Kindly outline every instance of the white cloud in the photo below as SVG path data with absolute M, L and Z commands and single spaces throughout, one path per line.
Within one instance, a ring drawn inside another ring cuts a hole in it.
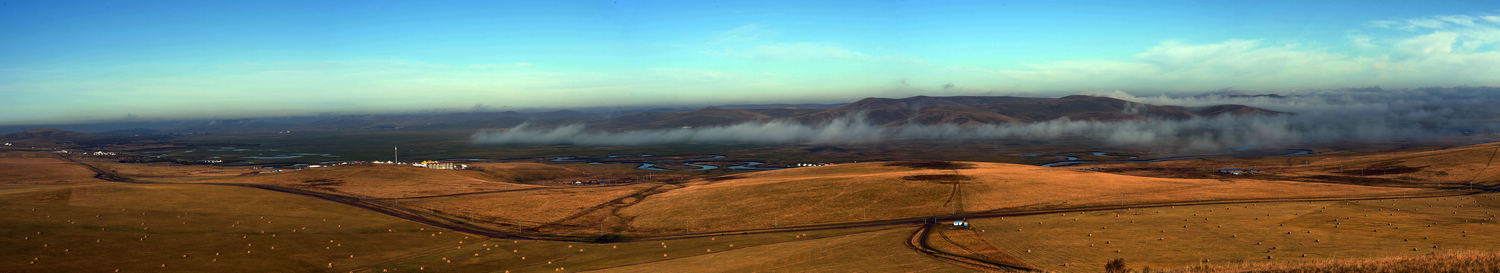
M 918 58 L 896 55 L 886 55 L 872 54 L 827 42 L 799 41 L 795 42 L 777 41 L 770 38 L 777 32 L 758 24 L 748 24 L 714 35 L 707 44 L 709 49 L 703 51 L 716 56 L 785 61 L 810 60 L 833 60 L 871 62 L 887 62 L 918 64 L 926 62 Z
M 1066 60 L 1023 65 L 1021 69 L 982 69 L 949 67 L 956 73 L 981 73 L 993 76 L 991 84 L 1031 90 L 1080 90 L 1115 89 L 1162 91 L 1195 91 L 1228 88 L 1268 90 L 1296 90 L 1374 86 L 1397 88 L 1473 85 L 1482 86 L 1500 85 L 1500 56 L 1500 26 L 1489 23 L 1488 16 L 1450 15 L 1408 19 L 1373 21 L 1368 25 L 1383 29 L 1413 30 L 1417 33 L 1401 32 L 1351 33 L 1347 37 L 1357 50 L 1353 51 L 1302 45 L 1298 43 L 1235 39 L 1214 43 L 1188 43 L 1177 41 L 1166 41 L 1123 60 Z
M 1362 48 L 1372 48 L 1376 46 L 1372 41 L 1370 36 L 1364 35 L 1351 35 L 1347 36 L 1351 43 L 1357 47 Z
M 757 24 L 747 24 L 716 34 L 709 42 L 713 44 L 732 43 L 738 43 L 753 42 L 771 38 L 776 32 L 764 26 Z
M 1474 17 L 1463 15 L 1449 15 L 1445 16 L 1437 16 L 1438 19 L 1446 22 L 1461 26 L 1475 26 Z
M 1431 33 L 1400 41 L 1395 45 L 1395 49 L 1402 53 L 1409 55 L 1423 56 L 1439 54 L 1447 54 L 1452 53 L 1453 49 L 1452 45 L 1458 40 L 1459 36 L 1457 33 L 1440 31 Z
M 1410 26 L 1409 30 L 1416 28 L 1432 28 L 1430 29 L 1441 28 L 1447 25 L 1444 20 L 1423 18 L 1424 19 L 1408 19 L 1406 23 Z
M 1381 28 L 1396 29 L 1408 31 L 1443 29 L 1457 27 L 1477 27 L 1484 26 L 1485 22 L 1494 23 L 1500 23 L 1500 16 L 1490 15 L 1438 15 L 1426 17 L 1401 19 L 1377 20 L 1371 21 L 1369 25 Z
M 1198 90 L 1230 87 L 1279 89 L 1332 87 L 1330 77 L 1356 77 L 1362 79 L 1369 78 L 1360 74 L 1358 61 L 1348 56 L 1292 45 L 1266 45 L 1260 40 L 1232 40 L 1213 44 L 1190 44 L 1172 41 L 1162 43 L 1125 61 L 1065 61 L 1031 65 L 1025 69 L 999 71 L 995 74 L 1005 80 L 1029 83 L 1039 90 L 1111 88 L 1174 90 Z
M 1069 59 L 1022 64 L 961 63 L 950 66 L 927 65 L 925 60 L 833 41 L 779 41 L 770 27 L 752 23 L 703 37 L 704 41 L 687 47 L 718 59 L 699 62 L 666 62 L 637 67 L 585 70 L 513 60 L 490 64 L 441 64 L 407 61 L 342 61 L 238 64 L 136 78 L 110 77 L 123 71 L 187 70 L 182 68 L 127 67 L 95 73 L 62 71 L 43 77 L 27 72 L 27 81 L 0 81 L 0 93 L 50 93 L 19 100 L 18 105 L 38 104 L 49 99 L 77 97 L 100 98 L 87 103 L 94 109 L 122 109 L 150 117 L 156 109 L 179 107 L 191 111 L 223 111 L 242 105 L 284 105 L 289 109 L 328 111 L 425 107 L 467 107 L 479 100 L 496 106 L 569 107 L 608 104 L 690 103 L 729 98 L 737 100 L 815 99 L 836 100 L 876 95 L 921 95 L 953 82 L 963 92 L 1037 92 L 1121 89 L 1135 91 L 1197 91 L 1227 88 L 1273 91 L 1374 86 L 1393 88 L 1436 86 L 1500 86 L 1500 16 L 1480 14 L 1371 21 L 1363 32 L 1351 31 L 1346 37 L 1357 51 L 1269 39 L 1235 39 L 1206 43 L 1167 41 L 1126 56 L 1104 59 Z M 906 78 L 918 84 L 889 87 L 888 82 Z M 0 116 L 26 114 L 29 110 L 1 109 Z M 762 65 L 761 61 L 801 63 Z

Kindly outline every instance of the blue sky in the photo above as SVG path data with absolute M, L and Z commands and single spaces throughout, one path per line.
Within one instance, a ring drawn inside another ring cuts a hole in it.
M 1191 92 L 1231 88 L 1261 92 L 1377 86 L 1392 88 L 1500 84 L 1500 4 L 1492 2 L 1344 1 L 1213 1 L 1167 2 L 1085 1 L 942 1 L 866 2 L 764 1 L 742 2 L 684 1 L 385 2 L 381 1 L 0 1 L 0 102 L 0 125 L 138 118 L 219 117 L 464 109 L 480 104 L 496 109 L 558 108 L 615 105 L 711 104 L 845 101 L 872 96 L 988 94 L 1072 94 L 1121 90 L 1138 93 Z

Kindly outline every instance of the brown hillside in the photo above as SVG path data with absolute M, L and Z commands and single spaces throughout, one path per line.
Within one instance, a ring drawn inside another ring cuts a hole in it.
M 1500 172 L 1491 165 L 1492 157 L 1497 157 L 1500 150 L 1500 143 L 1489 143 L 1441 150 L 1385 153 L 1351 156 L 1341 156 L 1335 155 L 1308 158 L 1306 165 L 1297 165 L 1287 168 L 1284 175 L 1313 180 L 1325 180 L 1335 182 L 1360 183 L 1396 183 L 1424 185 L 1468 186 L 1471 182 L 1477 186 L 1500 186 Z
M 11 185 L 18 184 L 68 185 L 83 182 L 104 182 L 94 177 L 95 173 L 80 165 L 71 163 L 60 159 L 51 154 L 24 152 L 2 152 L 0 156 L 0 185 L 0 189 L 7 188 Z
M 1067 207 L 1087 205 L 1196 200 L 1282 197 L 1299 197 L 1398 193 L 1419 191 L 1410 189 L 1243 179 L 1178 179 L 1141 177 L 1012 164 L 971 162 L 976 168 L 955 170 L 918 169 L 875 163 L 866 163 L 792 169 L 736 175 L 735 179 L 690 184 L 683 188 L 656 195 L 621 211 L 622 216 L 633 219 L 633 227 L 645 230 L 671 230 L 689 222 L 698 227 L 725 230 L 897 218 L 952 214 L 957 209 L 948 205 L 953 188 L 952 182 L 905 179 L 925 175 L 950 175 L 955 173 L 974 178 L 962 181 L 962 211 L 977 212 L 1019 207 Z
M 376 165 L 347 165 L 325 168 L 317 168 L 277 174 L 261 174 L 237 177 L 221 178 L 224 182 L 251 183 L 261 183 L 313 189 L 372 198 L 395 198 L 532 188 L 536 186 L 498 181 L 487 174 L 478 171 L 440 170 L 406 166 Z
M 1168 272 L 1219 273 L 1279 273 L 1310 272 L 1345 273 L 1389 273 L 1424 272 L 1500 272 L 1500 253 L 1461 253 L 1457 254 L 1449 254 L 1350 260 L 1338 260 L 1301 264 L 1271 264 L 1216 267 L 1202 267 L 1178 270 Z

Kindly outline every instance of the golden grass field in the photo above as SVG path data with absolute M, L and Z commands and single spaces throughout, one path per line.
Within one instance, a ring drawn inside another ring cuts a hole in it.
M 535 186 L 497 181 L 480 172 L 440 170 L 406 166 L 373 165 L 368 164 L 309 169 L 278 174 L 269 174 L 217 179 L 218 182 L 253 183 L 309 188 L 367 198 L 399 198 L 487 191 L 510 190 L 529 188 Z
M 70 189 L 7 194 L 0 206 L 5 224 L 0 226 L 0 248 L 8 259 L 0 267 L 3 272 L 92 272 L 96 271 L 211 272 L 245 271 L 266 272 L 414 272 L 421 271 L 446 272 L 537 272 L 563 268 L 567 271 L 613 268 L 628 272 L 643 270 L 688 271 L 721 271 L 731 265 L 742 269 L 840 271 L 856 268 L 904 268 L 915 271 L 963 271 L 956 267 L 899 249 L 907 229 L 859 229 L 600 244 L 482 238 L 426 226 L 322 200 L 239 187 L 195 185 L 97 185 Z M 204 198 L 234 198 L 233 203 Z M 713 267 L 694 266 L 709 262 Z M 856 251 L 828 251 L 843 248 Z
M 500 180 L 516 182 L 546 180 L 564 178 L 587 176 L 590 172 L 566 167 L 539 163 L 474 163 L 471 167 Z
M 971 220 L 983 236 L 1004 251 L 1043 269 L 1065 272 L 1099 272 L 1108 259 L 1121 258 L 1138 267 L 1166 269 L 1200 265 L 1230 265 L 1251 262 L 1317 262 L 1340 259 L 1432 254 L 1453 251 L 1500 251 L 1500 226 L 1494 219 L 1500 211 L 1500 193 L 1468 196 L 1412 199 L 1327 202 L 1307 202 L 1169 207 L 981 219 Z
M 912 252 L 894 252 L 889 256 L 865 255 L 884 251 L 886 246 L 898 247 L 907 234 L 905 228 L 885 227 L 600 244 L 482 238 L 427 226 L 325 200 L 242 187 L 214 185 L 145 185 L 90 181 L 91 173 L 78 166 L 64 167 L 53 177 L 80 180 L 63 184 L 22 184 L 9 181 L 0 201 L 0 253 L 5 253 L 0 272 L 133 272 L 217 272 L 240 271 L 277 272 L 418 272 L 461 272 L 492 271 L 537 272 L 562 268 L 571 271 L 620 267 L 627 271 L 660 268 L 671 271 L 693 271 L 688 265 L 700 261 L 733 263 L 747 257 L 782 262 L 782 269 L 816 265 L 835 272 L 847 268 L 883 268 L 890 257 L 903 257 L 901 267 L 916 271 L 953 271 L 962 269 L 934 260 L 924 259 Z M 828 248 L 862 249 L 869 252 L 830 252 Z M 15 161 L 0 161 L 5 170 L 15 170 Z M 772 264 L 740 264 L 748 268 L 769 268 Z M 26 161 L 52 161 L 44 158 Z
M 214 182 L 218 179 L 256 173 L 262 170 L 249 167 L 222 167 L 206 165 L 185 165 L 161 163 L 119 163 L 113 160 L 90 158 L 78 158 L 99 168 L 117 173 L 124 176 L 163 182 L 181 182 L 185 183 L 198 182 Z
M 371 200 L 517 232 L 587 236 L 618 234 L 632 238 L 944 216 L 1168 202 L 1323 197 L 1399 198 L 1386 200 L 1292 202 L 1173 206 L 971 219 L 975 230 L 936 229 L 928 235 L 932 248 L 952 254 L 1060 272 L 1100 272 L 1109 259 L 1124 258 L 1132 268 L 1202 272 L 1301 272 L 1329 268 L 1441 268 L 1445 264 L 1492 260 L 1499 249 L 1500 194 L 1458 195 L 1472 191 L 1461 188 L 1437 189 L 1469 181 L 1494 181 L 1484 165 L 1496 145 L 1452 149 L 1366 155 L 1320 154 L 1307 162 L 1267 168 L 1263 175 L 1224 176 L 1191 171 L 1272 163 L 1286 158 L 1230 159 L 1099 165 L 1104 171 L 1089 171 L 1087 166 L 1056 168 L 985 162 L 957 162 L 970 167 L 951 170 L 903 166 L 880 162 L 728 174 L 718 177 L 684 174 L 655 175 L 626 168 L 544 163 L 481 163 L 476 170 L 439 170 L 387 165 L 351 165 L 268 174 L 246 174 L 247 168 L 112 163 L 96 159 L 83 162 L 148 185 L 103 181 L 83 165 L 46 153 L 0 152 L 0 254 L 0 272 L 137 271 L 215 272 L 234 271 L 307 272 L 519 272 L 599 270 L 618 272 L 827 271 L 975 271 L 907 248 L 919 219 L 826 229 L 717 234 L 603 243 L 488 238 L 430 226 L 323 199 L 238 185 L 272 185 Z M 558 181 L 629 176 L 639 183 L 573 186 Z M 1457 196 L 1411 198 L 1435 193 Z
M 1364 259 L 1352 259 L 1307 263 L 1267 263 L 1225 266 L 1204 266 L 1174 271 L 1169 272 L 1190 272 L 1201 273 L 1224 272 L 1260 272 L 1271 273 L 1288 272 L 1373 273 L 1428 272 L 1463 272 L 1467 273 L 1492 272 L 1500 272 L 1500 253 L 1468 252 L 1455 252 L 1425 256 L 1410 256 Z
M 1214 174 L 1214 170 L 1221 168 L 1256 168 L 1266 172 L 1259 176 L 1273 179 L 1350 184 L 1429 187 L 1434 186 L 1467 187 L 1471 181 L 1480 186 L 1500 185 L 1500 171 L 1486 169 L 1491 157 L 1495 155 L 1500 142 L 1443 149 L 1404 150 L 1380 152 L 1362 152 L 1334 151 L 1294 157 L 1238 158 L 1222 158 L 1136 163 L 1109 163 L 1088 165 L 1108 172 L 1144 176 L 1201 178 L 1222 176 Z M 1085 166 L 1068 167 L 1076 170 Z
M 131 185 L 91 183 L 62 188 L 38 188 L 32 191 L 8 192 L 0 205 L 4 224 L 0 226 L 0 245 L 7 258 L 0 271 L 15 272 L 109 272 L 115 269 L 124 271 L 220 272 L 238 270 L 269 271 L 316 271 L 333 261 L 336 269 L 348 269 L 399 257 L 409 248 L 421 249 L 434 247 L 424 226 L 317 199 L 237 187 L 193 185 Z
M 22 184 L 27 185 L 45 185 L 49 184 L 60 185 L 87 182 L 102 182 L 93 178 L 96 173 L 72 163 L 64 161 L 47 154 L 9 152 L 0 154 L 0 169 L 0 183 L 7 188 Z
M 967 272 L 973 270 L 947 264 L 904 249 L 902 243 L 910 234 L 909 227 L 831 237 L 817 240 L 805 240 L 772 245 L 755 246 L 737 250 L 667 261 L 619 267 L 601 270 L 605 272 L 787 272 L 791 271 L 812 272 Z
M 736 179 L 690 183 L 679 189 L 652 196 L 639 204 L 622 210 L 622 216 L 633 218 L 632 227 L 643 230 L 681 231 L 683 223 L 726 230 L 880 219 L 916 217 L 951 214 L 954 208 L 945 205 L 953 188 L 949 181 L 915 181 L 902 178 L 907 176 L 955 174 L 955 170 L 916 169 L 876 162 L 822 167 L 800 168 L 735 175 Z M 963 162 L 974 165 L 974 169 L 958 169 L 956 173 L 973 178 L 962 182 L 962 210 L 973 212 L 1020 208 L 1038 208 L 1171 201 L 1343 195 L 1379 195 L 1412 193 L 1422 191 L 1415 189 L 1244 179 L 1192 179 L 1154 178 L 1000 163 Z
M 690 172 L 671 172 L 667 173 L 635 169 L 635 165 L 627 164 L 592 164 L 573 162 L 558 163 L 554 162 L 545 163 L 523 162 L 507 162 L 505 163 L 477 163 L 469 164 L 472 169 L 488 174 L 496 180 L 527 184 L 550 185 L 563 185 L 572 181 L 597 179 L 609 181 L 651 182 L 676 181 L 701 176 Z
M 1285 176 L 1315 177 L 1324 176 L 1350 176 L 1402 183 L 1425 185 L 1442 185 L 1459 186 L 1474 182 L 1480 185 L 1497 185 L 1496 181 L 1500 181 L 1500 171 L 1486 171 L 1491 162 L 1490 158 L 1500 151 L 1500 144 L 1492 143 L 1437 150 L 1387 153 L 1340 157 L 1336 155 L 1307 160 L 1309 164 L 1287 168 Z
M 652 184 L 637 184 L 624 186 L 602 187 L 552 188 L 524 191 L 501 192 L 438 198 L 416 199 L 402 202 L 403 205 L 440 210 L 446 213 L 459 215 L 492 218 L 499 222 L 527 226 L 534 226 L 563 220 L 567 217 L 579 213 L 596 205 L 629 195 L 653 186 Z

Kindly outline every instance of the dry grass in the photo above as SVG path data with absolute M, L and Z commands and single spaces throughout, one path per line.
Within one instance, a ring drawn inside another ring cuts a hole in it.
M 568 167 L 538 163 L 477 163 L 469 165 L 474 169 L 500 179 L 520 183 L 525 183 L 588 176 L 588 172 L 573 169 Z
M 948 214 L 955 209 L 946 205 L 953 185 L 903 179 L 907 177 L 928 177 L 957 174 L 972 178 L 961 183 L 963 210 L 971 212 L 1024 207 L 1064 207 L 1090 205 L 1191 200 L 1398 194 L 1418 191 L 1411 189 L 1281 181 L 1153 178 L 999 163 L 964 162 L 974 169 L 947 170 L 910 168 L 879 163 L 867 163 L 770 171 L 736 175 L 737 179 L 697 182 L 680 189 L 652 196 L 637 205 L 621 210 L 623 216 L 634 217 L 633 226 L 642 230 L 681 231 L 689 227 L 725 230 L 914 217 Z
M 938 225 L 928 235 L 928 245 L 934 249 L 961 256 L 1010 265 L 1032 267 L 1026 262 L 1004 252 L 987 239 L 985 239 L 979 231 L 974 229 L 957 229 Z
M 432 209 L 445 213 L 465 217 L 472 216 L 486 221 L 531 227 L 560 220 L 592 207 L 636 192 L 653 185 L 640 184 L 635 185 L 608 187 L 549 188 L 533 190 L 469 195 L 401 201 L 402 206 Z
M 853 229 L 731 236 L 602 244 L 493 239 L 460 244 L 450 241 L 448 249 L 372 266 L 396 272 L 412 272 L 421 270 L 447 272 L 505 272 L 588 271 L 599 270 L 621 272 L 689 272 L 782 271 L 888 271 L 892 270 L 913 271 L 956 272 L 967 270 L 905 250 L 901 244 L 910 229 Z M 451 263 L 444 262 L 444 258 L 451 259 Z
M 701 238 L 605 245 L 481 239 L 431 228 L 323 200 L 239 187 L 199 185 L 122 185 L 97 181 L 88 169 L 42 154 L 2 153 L 0 159 L 0 250 L 15 263 L 0 263 L 0 271 L 104 271 L 116 266 L 138 272 L 166 262 L 171 270 L 222 271 L 233 268 L 263 268 L 269 271 L 323 271 L 330 260 L 338 264 L 333 270 L 542 271 L 546 269 L 644 271 L 948 271 L 964 269 L 910 252 L 901 245 L 911 230 L 873 228 Z M 631 234 L 696 232 L 943 215 L 955 209 L 949 200 L 962 200 L 964 211 L 1217 199 L 1405 194 L 1425 191 L 1417 189 L 1229 178 L 1158 178 L 997 163 L 959 162 L 956 168 L 870 163 L 746 173 L 663 188 L 672 190 L 607 206 L 602 204 L 663 184 L 656 183 L 603 187 L 543 187 L 518 183 L 633 173 L 629 170 L 603 170 L 530 163 L 485 164 L 480 171 L 451 171 L 380 165 L 341 166 L 270 175 L 238 176 L 237 169 L 200 166 L 101 164 L 125 175 L 153 181 L 266 183 L 374 198 L 402 198 L 400 205 L 531 227 L 555 222 L 589 227 L 605 220 L 610 231 Z M 952 245 L 936 245 L 956 253 L 968 248 L 993 259 L 1012 257 L 1047 270 L 1097 272 L 1109 258 L 1124 258 L 1136 267 L 1171 268 L 1208 264 L 1200 270 L 1267 272 L 1335 272 L 1383 267 L 1425 270 L 1453 264 L 1494 264 L 1494 255 L 1347 261 L 1351 259 L 1449 253 L 1456 250 L 1498 251 L 1500 196 L 1481 196 L 1402 200 L 1224 205 L 1045 215 L 971 221 L 982 233 L 951 233 Z M 1432 164 L 1473 157 L 1486 148 L 1478 146 L 1445 153 L 1371 156 L 1339 163 L 1377 165 L 1378 176 L 1454 174 L 1473 166 L 1465 160 L 1447 169 Z M 1350 173 L 1313 164 L 1282 170 L 1300 176 Z M 207 254 L 226 251 L 255 253 L 212 261 Z M 962 196 L 952 198 L 953 183 L 960 182 Z M 106 263 L 68 263 L 72 258 Z
M 688 179 L 705 176 L 705 172 L 667 172 L 635 169 L 636 165 L 630 164 L 592 164 L 573 162 L 555 162 L 543 163 L 521 162 L 509 163 L 474 163 L 469 166 L 475 170 L 486 173 L 498 180 L 520 183 L 543 185 L 566 185 L 573 181 L 581 180 L 585 181 L 592 180 L 607 182 L 611 184 L 684 181 Z
M 847 235 L 814 240 L 801 240 L 783 243 L 763 245 L 725 251 L 713 249 L 716 253 L 666 261 L 605 269 L 600 272 L 825 272 L 972 272 L 972 270 L 945 263 L 906 249 L 903 244 L 912 231 L 908 227 Z
M 630 224 L 637 229 L 669 232 L 741 229 L 832 222 L 843 222 L 929 214 L 937 211 L 951 186 L 925 182 L 903 180 L 903 176 L 926 174 L 943 174 L 935 170 L 917 170 L 901 167 L 886 167 L 879 163 L 869 163 L 824 167 L 800 168 L 738 175 L 740 179 L 695 183 L 683 188 L 651 196 L 640 203 L 622 210 L 620 215 L 635 218 Z
M 82 166 L 61 160 L 50 154 L 36 153 L 26 153 L 12 152 L 0 157 L 0 183 L 1 187 L 7 187 L 17 184 L 35 185 L 40 184 L 51 184 L 55 185 L 88 182 L 103 182 L 94 178 L 95 173 Z
M 510 190 L 532 188 L 537 186 L 498 181 L 484 173 L 473 171 L 428 169 L 416 167 L 366 164 L 309 169 L 284 173 L 221 178 L 213 181 L 222 182 L 247 183 L 260 183 L 307 188 L 356 196 L 375 198 L 402 198 L 487 191 Z
M 144 185 L 101 182 L 72 182 L 61 184 L 12 184 L 10 189 L 0 193 L 0 267 L 0 272 L 127 272 L 154 271 L 193 272 L 267 271 L 272 272 L 415 272 L 477 272 L 486 271 L 541 272 L 563 268 L 570 271 L 623 267 L 675 272 L 699 270 L 722 271 L 745 267 L 741 257 L 754 257 L 760 261 L 780 262 L 779 271 L 845 271 L 849 268 L 902 268 L 915 271 L 952 271 L 961 269 L 899 249 L 906 229 L 868 228 L 599 244 L 495 239 L 486 239 L 417 224 L 361 209 L 319 199 L 243 187 L 192 184 Z M 574 197 L 609 194 L 581 191 L 568 193 Z M 50 159 L 29 159 L 23 164 L 46 164 Z M 828 246 L 847 247 L 849 251 L 827 252 Z M 493 202 L 522 196 L 484 198 Z M 709 261 L 717 264 L 706 266 L 689 261 Z
M 88 163 L 104 170 L 111 171 L 123 176 L 160 182 L 180 182 L 184 183 L 201 182 L 217 182 L 218 179 L 256 173 L 263 170 L 250 167 L 222 167 L 206 165 L 184 165 L 164 163 L 120 163 L 110 160 L 89 160 L 85 159 Z
M 9 192 L 0 197 L 0 252 L 4 258 L 0 270 L 4 272 L 110 272 L 116 269 L 126 272 L 155 271 L 195 272 L 264 271 L 299 272 L 326 269 L 325 263 L 334 262 L 337 270 L 347 270 L 440 246 L 431 228 L 348 206 L 312 198 L 239 187 L 192 185 L 77 184 L 70 187 L 36 187 L 28 191 Z M 450 232 L 441 238 L 460 236 Z
M 556 179 L 587 176 L 597 174 L 565 167 L 533 163 L 478 163 L 479 170 L 438 170 L 404 166 L 378 165 L 350 165 L 307 169 L 278 174 L 236 175 L 220 175 L 204 174 L 225 170 L 220 167 L 101 163 L 107 168 L 142 180 L 199 183 L 246 183 L 279 185 L 360 197 L 388 199 L 401 206 L 425 209 L 457 217 L 509 227 L 536 227 L 559 221 L 614 199 L 628 195 L 658 184 L 640 184 L 609 186 L 577 186 L 549 187 L 508 182 L 520 180 L 535 182 L 539 179 Z M 620 172 L 594 168 L 587 170 L 609 173 Z
M 1472 181 L 1482 185 L 1495 185 L 1494 181 L 1500 178 L 1500 171 L 1486 169 L 1492 155 L 1500 148 L 1500 144 L 1492 143 L 1440 150 L 1387 153 L 1378 153 L 1366 155 L 1342 156 L 1337 154 L 1311 160 L 1307 165 L 1287 167 L 1284 175 L 1320 178 L 1325 177 L 1347 177 L 1349 181 L 1374 180 L 1424 185 L 1433 184 L 1462 185 Z
M 1100 168 L 1109 172 L 1147 176 L 1195 178 L 1221 178 L 1226 176 L 1216 174 L 1215 170 L 1222 168 L 1254 168 L 1263 170 L 1265 174 L 1250 176 L 1271 179 L 1291 179 L 1296 180 L 1371 185 L 1438 186 L 1462 186 L 1474 181 L 1476 185 L 1497 185 L 1496 181 L 1500 181 L 1500 171 L 1485 168 L 1500 143 L 1491 143 L 1438 150 L 1409 150 L 1390 152 L 1351 152 L 1337 151 L 1293 157 L 1243 158 L 1221 158 L 1139 163 L 1123 163 L 1095 164 L 1084 166 Z M 1068 167 L 1075 169 L 1084 167 Z
M 1057 207 L 1092 204 L 1139 203 L 1194 200 L 1337 196 L 1396 194 L 1418 192 L 1411 189 L 1248 179 L 1181 179 L 1144 177 L 1031 166 L 994 163 L 980 163 L 980 169 L 959 172 L 978 178 L 974 183 L 965 183 L 965 206 L 975 211 L 1025 206 L 1050 206 Z
M 1312 273 L 1316 272 L 1339 273 L 1349 272 L 1376 273 L 1427 272 L 1500 272 L 1500 253 L 1454 253 L 1420 256 L 1409 256 L 1351 260 L 1339 260 L 1294 264 L 1256 264 L 1229 266 L 1206 266 L 1169 271 L 1166 272 L 1219 273 L 1217 272 L 1256 273 Z
M 1462 250 L 1483 251 L 1500 251 L 1500 226 L 1494 219 L 1500 212 L 1500 195 L 1340 202 L 1308 202 L 1156 208 L 982 219 L 971 219 L 971 223 L 990 241 L 1005 252 L 1046 270 L 1068 272 L 1101 272 L 1106 261 L 1122 257 L 1134 267 L 1175 268 L 1203 264 L 1224 266 L 1258 262 L 1302 263 L 1342 259 L 1416 255 Z

